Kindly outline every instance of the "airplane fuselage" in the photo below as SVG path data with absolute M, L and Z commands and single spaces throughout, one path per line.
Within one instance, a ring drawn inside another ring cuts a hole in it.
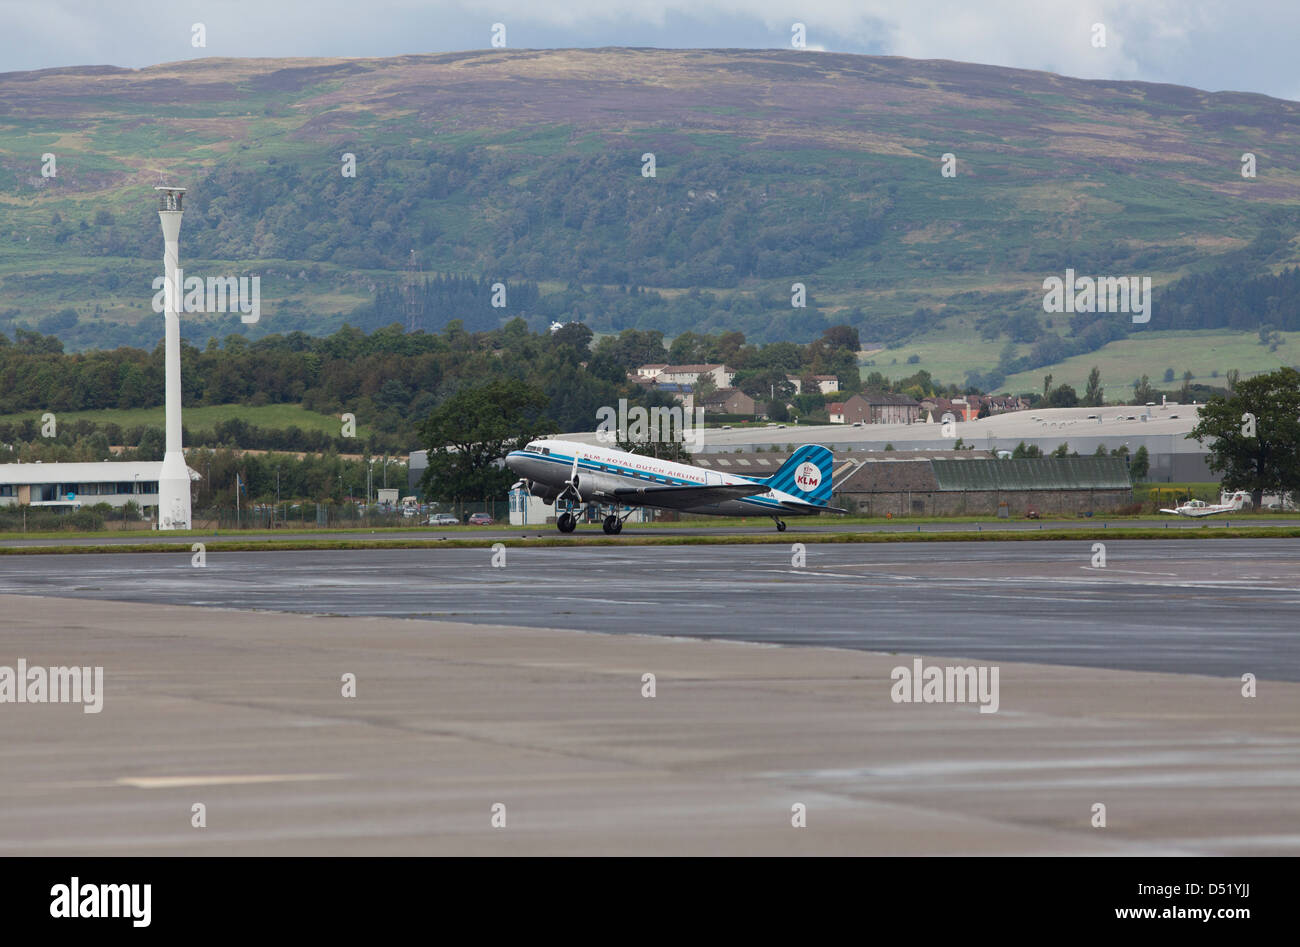
M 803 502 L 793 494 L 770 488 L 752 495 L 695 503 L 686 495 L 654 497 L 655 488 L 695 486 L 699 488 L 763 484 L 767 478 L 747 477 L 705 469 L 695 466 L 578 442 L 545 439 L 530 442 L 524 450 L 511 452 L 504 461 L 509 468 L 531 484 L 534 493 L 543 496 L 560 494 L 573 474 L 575 456 L 577 460 L 578 489 L 584 501 L 633 506 L 648 506 L 694 513 L 731 516 L 766 516 L 817 515 L 818 509 L 802 509 L 794 506 Z M 808 475 L 820 477 L 815 468 Z

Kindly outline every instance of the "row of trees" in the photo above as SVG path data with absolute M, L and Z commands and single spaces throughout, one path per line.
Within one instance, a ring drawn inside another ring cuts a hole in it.
M 182 343 L 182 395 L 185 406 L 295 404 L 326 414 L 353 413 L 367 428 L 409 441 L 419 420 L 461 388 L 495 378 L 526 380 L 551 397 L 550 417 L 565 430 L 589 426 L 598 405 L 616 404 L 619 397 L 642 398 L 641 390 L 627 383 L 627 373 L 645 361 L 725 362 L 740 371 L 740 381 L 766 393 L 769 376 L 785 383 L 784 373 L 837 375 L 842 390 L 857 390 L 857 332 L 846 327 L 830 328 L 807 346 L 787 342 L 756 346 L 736 331 L 712 336 L 688 332 L 666 346 L 662 332 L 630 329 L 592 344 L 593 331 L 576 322 L 557 332 L 532 332 L 521 318 L 497 330 L 470 333 L 456 320 L 439 333 L 407 332 L 398 323 L 366 333 L 349 326 L 323 338 L 296 332 L 250 341 L 239 334 L 210 340 L 203 349 Z M 56 339 L 21 330 L 15 342 L 0 334 L 0 415 L 22 411 L 59 412 L 156 407 L 163 403 L 164 354 L 161 344 L 151 352 L 129 348 L 66 355 Z M 215 442 L 289 449 L 323 449 L 325 444 L 305 430 L 288 438 L 255 433 L 247 429 L 214 432 Z

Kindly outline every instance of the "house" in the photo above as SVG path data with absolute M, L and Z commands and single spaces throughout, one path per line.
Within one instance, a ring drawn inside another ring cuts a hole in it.
M 637 378 L 651 380 L 657 377 L 664 369 L 668 367 L 666 363 L 657 363 L 653 364 L 647 364 L 637 367 L 635 374 Z
M 835 402 L 827 405 L 829 416 L 829 422 L 835 424 L 846 424 L 844 411 L 845 407 L 844 402 Z
M 757 415 L 757 402 L 738 388 L 725 388 L 716 391 L 703 400 L 701 405 L 707 413 L 747 416 L 751 417 Z
M 910 396 L 881 391 L 853 395 L 843 403 L 843 421 L 834 423 L 857 423 L 888 424 L 911 423 L 919 419 L 922 406 Z
M 695 407 L 694 388 L 692 384 L 679 384 L 657 381 L 653 386 L 654 390 L 669 394 L 687 412 L 693 412 Z
M 998 414 L 1016 411 L 1028 410 L 1029 405 L 1027 401 L 1017 396 L 1000 397 L 986 396 L 985 401 L 989 409 L 989 414 Z
M 717 389 L 732 387 L 736 372 L 721 364 L 686 364 L 682 365 L 665 365 L 653 376 L 656 381 L 662 383 L 694 385 L 701 375 L 708 375 Z M 655 366 L 643 366 L 638 369 L 638 374 L 644 369 L 652 368 Z
M 802 377 L 797 375 L 786 374 L 786 380 L 793 385 L 795 395 L 799 395 L 803 393 Z
M 952 399 L 938 397 L 928 398 L 920 402 L 921 411 L 926 417 L 927 422 L 940 422 L 945 415 L 951 414 L 953 419 L 958 422 L 971 421 L 977 418 L 981 403 L 978 396 L 971 395 Z
M 824 395 L 839 390 L 839 382 L 837 376 L 833 375 L 814 375 L 810 377 L 815 382 L 820 393 Z

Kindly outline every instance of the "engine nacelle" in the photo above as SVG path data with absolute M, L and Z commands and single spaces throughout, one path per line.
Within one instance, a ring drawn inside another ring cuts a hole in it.
M 540 484 L 534 481 L 528 481 L 527 485 L 530 494 L 548 505 L 553 503 L 558 495 L 559 491 L 557 489 Z

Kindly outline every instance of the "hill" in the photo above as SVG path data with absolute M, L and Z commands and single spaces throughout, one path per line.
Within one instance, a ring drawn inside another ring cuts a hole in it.
M 162 247 L 151 188 L 163 178 L 189 187 L 181 256 L 190 274 L 261 276 L 263 319 L 245 327 L 236 315 L 187 317 L 186 337 L 333 331 L 346 320 L 367 329 L 397 321 L 434 330 L 457 318 L 470 330 L 495 328 L 520 315 L 535 329 L 554 319 L 583 319 L 593 330 L 742 331 L 753 341 L 814 339 L 828 324 L 853 324 L 863 339 L 894 345 L 914 338 L 982 341 L 985 354 L 967 370 L 1010 376 L 1092 351 L 1136 331 L 1156 335 L 1166 329 L 1300 329 L 1294 279 L 1283 281 L 1284 296 L 1262 285 L 1235 314 L 1195 302 L 1227 275 L 1269 279 L 1300 258 L 1300 104 L 1260 96 L 1133 82 L 1077 80 L 1046 73 L 949 62 L 792 51 L 598 49 L 481 51 L 385 59 L 199 60 L 134 70 L 103 66 L 0 75 L 0 294 L 0 332 L 37 327 L 75 348 L 154 344 L 162 330 L 149 305 Z M 1158 290 L 1150 325 L 1135 328 L 1122 315 L 1084 319 L 1044 315 L 1042 281 L 1068 268 L 1091 275 L 1149 275 Z M 1172 287 L 1179 321 L 1164 318 L 1159 295 L 1184 276 L 1202 281 Z M 808 308 L 790 308 L 793 282 L 807 285 Z M 491 284 L 507 283 L 507 307 L 491 307 Z M 1258 177 L 1242 178 L 1241 155 L 1256 155 Z M 1006 342 L 1017 345 L 1023 360 L 998 363 Z M 940 176 L 944 154 L 956 156 L 956 177 Z M 41 176 L 44 154 L 56 156 L 57 176 Z M 356 157 L 356 177 L 341 174 L 345 152 Z M 655 155 L 655 177 L 642 174 L 647 153 Z

